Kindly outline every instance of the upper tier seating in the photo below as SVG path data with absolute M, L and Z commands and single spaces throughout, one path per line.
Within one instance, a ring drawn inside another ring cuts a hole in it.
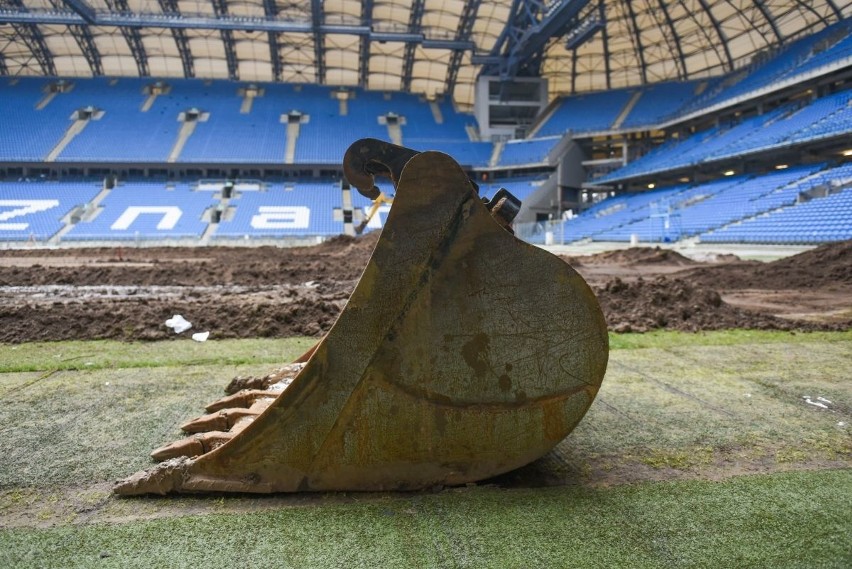
M 62 240 L 133 240 L 200 238 L 209 224 L 201 219 L 205 211 L 216 204 L 213 192 L 194 192 L 187 184 L 176 184 L 172 188 L 161 182 L 126 182 L 111 190 L 100 204 L 101 210 L 93 219 L 76 223 Z
M 713 89 L 709 89 L 701 96 L 687 104 L 679 113 L 686 114 L 719 105 L 723 105 L 739 98 L 748 97 L 783 81 L 790 81 L 828 65 L 841 64 L 852 55 L 852 35 L 852 21 L 847 19 L 830 26 L 819 32 L 792 42 L 765 59 L 745 69 L 732 72 Z
M 660 124 L 661 122 L 694 98 L 696 90 L 701 82 L 697 81 L 688 81 L 686 82 L 669 82 L 652 85 L 642 89 L 642 94 L 621 125 L 621 128 L 626 129 L 644 127 Z
M 194 100 L 197 107 L 210 115 L 207 121 L 197 123 L 194 131 L 187 141 L 179 157 L 179 162 L 226 163 L 284 163 L 287 140 L 286 132 L 287 124 L 281 122 L 281 115 L 289 113 L 287 85 L 265 85 L 263 96 L 254 98 L 249 113 L 240 113 L 243 100 L 234 84 L 217 83 L 203 89 Z
M 0 121 L 0 160 L 9 161 L 42 161 L 60 140 L 70 124 L 69 118 L 74 111 L 81 106 L 66 93 L 59 94 L 44 108 L 36 111 L 36 105 L 47 95 L 43 90 L 49 82 L 42 78 L 32 78 L 24 77 L 13 81 L 3 78 L 0 94 L 0 113 L 3 117 Z
M 852 90 L 847 90 L 823 97 L 800 107 L 791 104 L 780 107 L 765 114 L 746 119 L 738 124 L 716 127 L 692 135 L 681 141 L 671 140 L 625 166 L 596 179 L 596 183 L 608 183 L 715 161 L 797 144 L 818 139 L 846 135 L 852 131 Z
M 563 134 L 568 131 L 575 133 L 606 131 L 611 130 L 612 124 L 633 95 L 634 90 L 628 89 L 618 89 L 588 94 L 568 96 L 561 100 L 558 106 L 536 133 L 536 137 L 543 137 Z
M 508 141 L 505 145 L 499 159 L 499 166 L 529 165 L 546 163 L 548 155 L 561 138 L 559 135 L 555 137 L 537 138 L 526 140 Z
M 619 128 L 628 129 L 659 125 L 682 116 L 757 95 L 776 84 L 802 80 L 809 74 L 833 67 L 847 65 L 852 57 L 852 20 L 846 19 L 812 35 L 790 43 L 778 52 L 747 68 L 734 71 L 725 76 L 709 79 L 700 95 L 694 95 L 702 81 L 656 83 L 643 88 L 616 89 L 587 94 L 566 96 L 559 103 L 557 108 L 537 132 L 535 136 L 547 136 L 570 132 L 576 135 L 593 132 L 610 131 L 619 115 L 635 92 L 641 91 L 641 95 Z
M 62 219 L 76 207 L 86 205 L 100 192 L 101 184 L 94 182 L 67 182 L 23 181 L 21 182 L 0 182 L 0 241 L 45 241 L 55 234 L 64 226 Z
M 287 136 L 286 115 L 295 110 L 309 117 L 301 127 L 295 148 L 295 163 L 339 165 L 349 144 L 364 136 L 389 140 L 388 128 L 378 118 L 393 113 L 403 118 L 401 129 L 404 144 L 421 149 L 453 150 L 464 165 L 487 165 L 492 147 L 491 143 L 470 143 L 465 125 L 474 122 L 472 115 L 457 113 L 450 102 L 435 103 L 439 115 L 437 120 L 429 103 L 405 92 L 389 94 L 355 89 L 346 104 L 346 114 L 341 116 L 341 105 L 330 86 L 263 84 L 263 96 L 255 97 L 247 113 L 240 112 L 244 100 L 238 93 L 247 83 L 167 79 L 168 92 L 158 95 L 147 110 L 145 88 L 155 82 L 150 79 L 67 79 L 72 89 L 55 95 L 42 109 L 36 108 L 56 78 L 21 78 L 0 83 L 0 161 L 44 161 L 72 125 L 74 112 L 91 106 L 99 117 L 88 121 L 58 156 L 56 161 L 166 163 L 176 144 L 183 123 L 177 119 L 184 111 L 197 111 L 203 114 L 176 159 L 178 163 L 237 163 L 284 164 Z

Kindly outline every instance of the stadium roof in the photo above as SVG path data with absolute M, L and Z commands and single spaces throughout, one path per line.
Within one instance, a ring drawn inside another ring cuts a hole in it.
M 540 73 L 549 79 L 552 93 L 568 93 L 718 75 L 746 64 L 755 54 L 852 17 L 852 0 L 471 0 L 46 0 L 1 0 L 0 5 L 0 74 L 11 75 L 199 77 L 257 81 L 302 82 L 366 87 L 381 90 L 402 90 L 431 95 L 451 92 L 456 102 L 466 106 L 473 102 L 473 85 L 484 61 L 513 60 L 512 73 Z

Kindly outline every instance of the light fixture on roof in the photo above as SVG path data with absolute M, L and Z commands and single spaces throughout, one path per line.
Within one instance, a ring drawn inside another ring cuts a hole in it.
M 790 166 L 787 164 L 779 164 L 775 166 L 776 171 L 777 170 L 781 170 L 786 169 Z
M 735 171 L 733 170 L 728 170 L 723 173 L 724 176 L 731 176 L 735 175 Z
M 852 148 L 848 149 L 847 149 L 841 152 L 842 156 L 847 157 L 852 156 Z
M 655 184 L 656 183 L 648 183 L 647 186 L 648 189 L 654 189 L 656 187 Z

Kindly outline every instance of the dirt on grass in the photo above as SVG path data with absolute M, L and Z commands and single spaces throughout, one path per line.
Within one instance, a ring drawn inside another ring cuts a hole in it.
M 108 248 L 5 251 L 0 259 L 0 343 L 81 339 L 159 340 L 176 337 L 163 323 L 176 313 L 193 323 L 192 331 L 211 331 L 211 338 L 277 337 L 295 335 L 318 336 L 329 330 L 355 285 L 377 241 L 376 233 L 360 238 L 338 237 L 312 247 L 286 248 L 265 247 L 253 248 Z M 771 263 L 740 260 L 732 256 L 719 256 L 712 262 L 696 262 L 672 250 L 638 247 L 578 257 L 565 257 L 595 289 L 611 331 L 640 332 L 656 329 L 695 331 L 735 328 L 789 330 L 840 330 L 852 328 L 852 240 L 828 245 Z

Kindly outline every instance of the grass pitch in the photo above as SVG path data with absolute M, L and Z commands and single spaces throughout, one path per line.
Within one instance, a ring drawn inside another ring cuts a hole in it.
M 70 342 L 0 346 L 0 452 L 0 567 L 847 567 L 852 565 L 852 376 L 852 333 L 721 332 L 700 334 L 613 335 L 610 367 L 598 398 L 579 427 L 552 452 L 532 465 L 477 486 L 414 494 L 321 494 L 269 496 L 195 496 L 119 499 L 110 495 L 111 481 L 150 465 L 149 450 L 179 437 L 178 424 L 201 413 L 204 404 L 220 396 L 225 383 L 234 375 L 263 374 L 300 354 L 312 343 L 306 339 L 154 343 Z

